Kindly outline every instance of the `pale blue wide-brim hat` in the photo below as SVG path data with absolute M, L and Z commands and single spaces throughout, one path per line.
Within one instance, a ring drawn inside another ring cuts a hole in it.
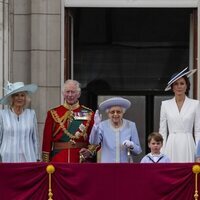
M 21 92 L 33 93 L 37 90 L 38 86 L 35 84 L 30 84 L 26 85 L 22 82 L 18 82 L 12 83 L 8 82 L 4 89 L 5 90 L 5 94 L 3 98 L 0 99 L 0 104 L 9 104 L 9 100 L 10 96 L 16 93 Z
M 119 106 L 125 109 L 126 110 L 131 106 L 131 102 L 128 100 L 124 98 L 120 97 L 115 97 L 108 99 L 104 101 L 99 105 L 99 109 L 103 111 L 104 111 L 114 106 Z
M 184 76 L 190 77 L 192 75 L 198 70 L 196 69 L 188 70 L 188 67 L 187 67 L 180 72 L 173 74 L 169 82 L 168 83 L 166 89 L 165 87 L 165 91 L 167 91 L 171 89 L 171 85 L 179 79 Z

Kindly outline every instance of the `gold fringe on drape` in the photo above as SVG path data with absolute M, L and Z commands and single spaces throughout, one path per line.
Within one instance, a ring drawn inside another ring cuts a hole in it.
M 55 167 L 54 166 L 50 164 L 50 166 L 49 164 L 46 168 L 46 170 L 49 175 L 49 183 L 48 196 L 48 200 L 53 200 L 52 196 L 53 198 L 53 195 L 51 185 L 51 174 L 53 174 L 55 170 Z
M 200 172 L 200 166 L 198 165 L 193 165 L 192 170 L 195 175 L 195 190 L 194 199 L 197 200 L 198 200 L 199 195 L 198 194 L 198 175 Z

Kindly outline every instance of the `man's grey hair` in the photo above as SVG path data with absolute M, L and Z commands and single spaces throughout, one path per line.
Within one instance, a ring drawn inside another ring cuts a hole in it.
M 64 92 L 67 85 L 71 83 L 72 83 L 76 86 L 76 90 L 80 93 L 81 93 L 81 85 L 78 81 L 70 79 L 69 79 L 65 81 L 63 88 L 63 92 Z

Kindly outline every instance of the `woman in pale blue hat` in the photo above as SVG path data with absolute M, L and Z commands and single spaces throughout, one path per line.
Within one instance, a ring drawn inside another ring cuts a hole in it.
M 91 144 L 101 145 L 101 158 L 100 162 L 105 163 L 125 163 L 129 162 L 133 160 L 133 155 L 136 155 L 142 152 L 141 148 L 138 135 L 137 129 L 135 123 L 123 118 L 125 111 L 131 106 L 131 102 L 125 98 L 119 97 L 113 97 L 101 103 L 99 106 L 100 111 L 106 112 L 108 116 L 108 120 L 101 121 L 101 116 L 98 110 L 95 112 L 94 121 L 94 125 L 91 132 L 89 140 Z
M 32 109 L 28 109 L 27 107 L 30 101 L 29 94 L 34 93 L 37 89 L 37 85 L 33 84 L 26 85 L 22 82 L 8 83 L 5 88 L 5 96 L 0 99 L 0 104 L 7 105 L 4 109 L 0 110 L 0 154 L 2 158 L 2 162 L 34 162 L 40 159 L 39 150 L 39 146 L 37 121 L 35 111 Z
M 196 70 L 189 70 L 186 68 L 180 72 L 173 75 L 167 86 L 164 91 L 166 91 L 171 89 L 174 93 L 174 97 L 169 100 L 163 101 L 161 105 L 160 118 L 160 126 L 159 131 L 162 135 L 164 140 L 163 143 L 163 150 L 162 148 L 163 153 L 167 154 L 171 161 L 172 162 L 194 162 L 196 150 L 196 146 L 200 138 L 200 104 L 198 100 L 191 99 L 187 95 L 189 91 L 190 87 L 190 83 L 188 79 L 192 74 L 196 72 Z

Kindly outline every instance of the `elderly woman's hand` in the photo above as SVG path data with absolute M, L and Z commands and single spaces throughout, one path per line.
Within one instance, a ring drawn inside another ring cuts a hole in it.
M 133 142 L 129 140 L 125 140 L 123 143 L 124 146 L 128 148 L 133 148 Z
M 98 126 L 102 119 L 102 115 L 100 113 L 99 115 L 99 110 L 96 110 L 94 117 L 94 122 L 95 126 Z
M 82 148 L 79 152 L 81 160 L 84 161 L 91 157 L 92 157 L 92 155 L 91 151 L 90 151 L 86 148 Z

